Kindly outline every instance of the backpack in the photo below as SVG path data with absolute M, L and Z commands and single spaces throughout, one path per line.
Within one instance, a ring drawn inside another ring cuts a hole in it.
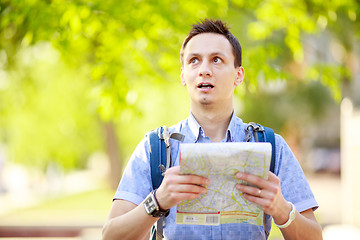
M 174 133 L 170 134 L 166 126 L 162 127 L 159 127 L 153 130 L 146 134 L 148 138 L 150 153 L 150 160 L 151 176 L 153 189 L 157 189 L 160 185 L 163 179 L 165 172 L 168 168 L 172 166 L 172 160 L 170 144 L 170 138 L 175 139 L 181 142 L 184 140 L 185 136 L 179 133 Z M 251 140 L 251 129 L 254 136 L 255 142 L 267 142 L 271 143 L 272 147 L 272 151 L 270 167 L 270 171 L 274 173 L 275 165 L 275 135 L 273 130 L 256 123 L 250 122 L 245 130 L 245 141 L 248 142 Z M 150 239 L 154 240 L 158 240 L 163 239 L 163 226 L 164 216 L 157 221 L 157 225 L 152 227 Z M 264 226 L 266 235 L 270 235 L 269 234 Z M 265 222 L 265 215 L 264 220 Z

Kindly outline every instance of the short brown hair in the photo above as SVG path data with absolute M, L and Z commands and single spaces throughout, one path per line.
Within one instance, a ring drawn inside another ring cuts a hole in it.
M 224 22 L 220 20 L 205 19 L 193 25 L 189 33 L 185 39 L 182 45 L 180 53 L 180 59 L 182 66 L 183 64 L 183 57 L 185 48 L 188 42 L 195 36 L 202 33 L 215 33 L 220 34 L 227 38 L 232 46 L 234 57 L 235 57 L 234 64 L 235 67 L 238 67 L 242 65 L 242 50 L 241 45 L 237 38 L 229 31 L 229 27 Z

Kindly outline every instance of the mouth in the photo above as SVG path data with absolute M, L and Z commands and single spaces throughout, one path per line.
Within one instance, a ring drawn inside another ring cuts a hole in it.
M 196 87 L 203 89 L 207 89 L 214 88 L 214 85 L 213 85 L 209 83 L 201 83 Z

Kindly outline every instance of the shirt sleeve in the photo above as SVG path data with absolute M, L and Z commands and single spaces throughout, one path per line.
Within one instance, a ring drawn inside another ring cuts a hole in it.
M 149 149 L 148 142 L 145 137 L 138 145 L 132 155 L 125 169 L 116 192 L 114 196 L 113 200 L 120 199 L 129 201 L 137 205 L 141 203 L 152 190 L 152 184 L 150 171 L 149 156 Z
M 295 205 L 297 210 L 300 212 L 310 209 L 316 210 L 318 207 L 318 205 L 307 181 L 303 171 L 299 163 L 290 148 L 282 137 L 276 134 L 276 151 L 275 174 L 279 177 L 281 184 L 281 190 L 283 195 L 286 200 L 291 202 Z

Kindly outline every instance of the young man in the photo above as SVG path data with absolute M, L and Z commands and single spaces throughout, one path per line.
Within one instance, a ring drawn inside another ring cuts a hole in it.
M 185 40 L 181 49 L 181 83 L 187 87 L 190 96 L 191 106 L 190 116 L 176 125 L 169 128 L 170 132 L 179 132 L 185 135 L 184 143 L 227 142 L 244 142 L 246 124 L 239 118 L 235 116 L 233 108 L 233 95 L 235 87 L 241 84 L 244 78 L 244 69 L 241 65 L 241 47 L 239 42 L 231 33 L 222 21 L 205 20 L 194 26 Z M 275 223 L 280 226 L 284 239 L 322 239 L 322 230 L 315 217 L 313 212 L 318 206 L 302 171 L 295 157 L 281 136 L 276 135 L 276 155 L 275 174 L 269 172 L 268 180 L 240 172 L 236 174 L 237 178 L 248 182 L 258 187 L 248 186 L 237 184 L 236 188 L 245 194 L 247 200 L 259 204 L 267 215 L 266 220 L 266 230 L 271 229 L 271 216 Z M 200 194 L 206 192 L 206 187 L 209 183 L 208 179 L 199 176 L 179 174 L 179 143 L 175 140 L 171 140 L 171 150 L 174 161 L 174 167 L 169 168 L 166 172 L 163 182 L 154 194 L 160 209 L 164 212 L 170 208 L 170 214 L 165 218 L 164 235 L 168 239 L 266 239 L 267 237 L 263 226 L 235 223 L 216 226 L 182 225 L 176 223 L 176 206 L 180 201 L 197 198 Z M 149 148 L 147 139 L 143 139 L 135 150 L 127 166 L 115 196 L 108 220 L 103 229 L 103 239 L 148 239 L 151 227 L 159 218 L 148 214 L 144 205 L 144 200 L 152 190 L 152 186 L 149 159 Z

